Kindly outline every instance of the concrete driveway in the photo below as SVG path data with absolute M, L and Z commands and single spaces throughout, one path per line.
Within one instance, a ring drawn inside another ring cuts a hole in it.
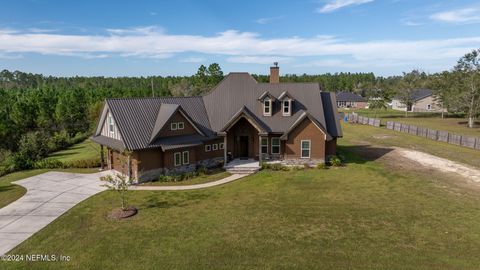
M 5 207 L 0 209 L 0 255 L 3 255 L 43 228 L 58 217 L 83 200 L 106 189 L 98 178 L 110 172 L 108 171 L 91 174 L 82 174 L 58 172 L 49 172 L 17 181 L 13 183 L 23 186 L 27 189 L 27 193 L 21 198 Z

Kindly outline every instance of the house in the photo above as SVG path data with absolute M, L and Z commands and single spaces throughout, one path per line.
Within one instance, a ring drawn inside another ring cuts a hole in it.
M 392 109 L 401 111 L 418 112 L 439 112 L 446 111 L 435 99 L 433 91 L 429 89 L 415 89 L 411 95 L 412 105 L 407 106 L 403 104 L 399 97 L 394 97 L 392 100 Z
M 270 83 L 258 83 L 249 73 L 230 73 L 212 90 L 204 96 L 186 97 L 114 98 L 106 100 L 93 140 L 107 149 L 106 158 L 102 156 L 102 166 L 105 160 L 109 169 L 114 169 L 141 181 L 152 179 L 161 174 L 171 174 L 195 170 L 200 166 L 211 167 L 237 159 L 247 159 L 259 161 L 278 161 L 288 164 L 313 164 L 324 162 L 328 155 L 335 155 L 337 138 L 342 136 L 334 94 L 321 91 L 318 83 L 279 83 L 279 66 L 275 66 L 270 69 Z
M 339 108 L 365 108 L 367 107 L 367 103 L 365 99 L 361 96 L 351 92 L 339 92 L 336 94 L 337 106 Z

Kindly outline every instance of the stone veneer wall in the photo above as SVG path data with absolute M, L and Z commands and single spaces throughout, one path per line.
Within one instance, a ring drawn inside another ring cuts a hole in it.
M 208 168 L 213 168 L 223 164 L 223 157 L 218 157 L 199 161 L 194 164 L 185 165 L 172 168 L 161 168 L 140 172 L 139 173 L 140 177 L 139 178 L 139 182 L 144 182 L 153 180 L 161 175 L 170 175 L 196 171 L 201 166 Z
M 301 165 L 302 166 L 305 164 L 309 164 L 309 166 L 313 167 L 317 165 L 318 164 L 325 163 L 325 160 L 323 159 L 285 159 L 280 162 L 280 163 L 284 165 L 291 166 L 297 166 Z

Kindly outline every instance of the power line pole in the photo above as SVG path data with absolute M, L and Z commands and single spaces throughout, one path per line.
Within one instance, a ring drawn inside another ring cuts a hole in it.
M 154 91 L 153 78 L 152 76 L 151 81 L 151 83 L 152 97 L 155 97 Z

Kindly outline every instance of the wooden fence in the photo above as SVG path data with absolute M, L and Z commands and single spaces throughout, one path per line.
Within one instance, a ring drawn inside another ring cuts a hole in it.
M 480 138 L 461 135 L 455 134 L 445 131 L 440 131 L 418 126 L 401 123 L 388 121 L 386 127 L 388 129 L 427 138 L 433 140 L 439 141 L 471 148 L 474 149 L 480 150 Z
M 358 115 L 359 114 L 345 114 L 344 117 L 344 119 L 350 123 L 356 123 L 365 125 L 369 125 L 377 127 L 380 127 L 381 122 L 380 119 L 374 118 L 370 118 Z

